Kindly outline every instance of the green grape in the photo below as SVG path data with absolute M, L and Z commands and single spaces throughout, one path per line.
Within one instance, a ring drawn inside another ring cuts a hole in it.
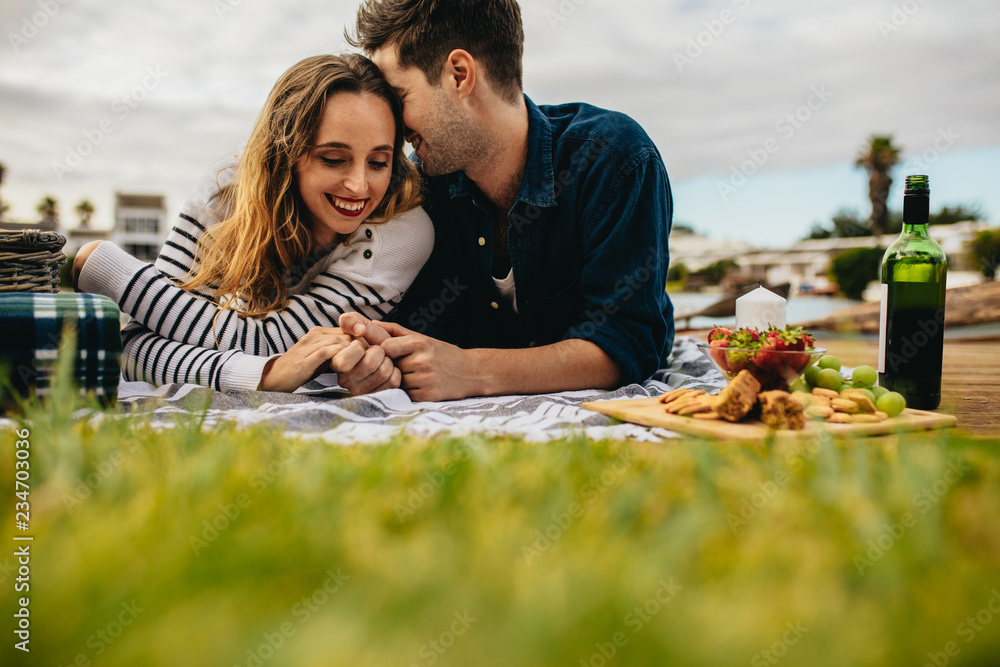
M 863 365 L 855 368 L 852 375 L 852 379 L 855 385 L 858 386 L 872 387 L 876 384 L 878 377 L 876 369 L 867 365 Z
M 807 384 L 813 387 L 817 386 L 817 378 L 819 373 L 821 369 L 814 364 L 810 366 L 806 369 L 804 373 L 803 378 Z
M 901 413 L 906 408 L 906 401 L 902 394 L 890 391 L 879 397 L 876 403 L 877 409 L 885 413 L 891 418 Z
M 843 385 L 843 380 L 838 370 L 830 368 L 825 368 L 819 371 L 817 379 L 817 386 L 823 388 L 839 392 Z
M 838 371 L 841 369 L 842 365 L 840 359 L 832 355 L 824 355 L 818 360 L 817 365 L 822 369 L 832 369 Z
M 860 391 L 861 391 L 870 399 L 874 405 L 878 399 L 873 392 L 869 389 L 862 387 L 858 387 Z
M 789 387 L 789 392 L 797 392 L 810 393 L 810 387 L 802 377 L 798 377 Z
M 871 391 L 874 395 L 877 400 L 879 398 L 890 391 L 887 388 L 879 386 L 871 387 Z

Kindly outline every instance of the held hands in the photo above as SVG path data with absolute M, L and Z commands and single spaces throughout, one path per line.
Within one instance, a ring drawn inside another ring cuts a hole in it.
M 337 376 L 340 384 L 356 395 L 393 387 L 402 387 L 414 401 L 435 401 L 456 399 L 484 393 L 481 379 L 472 374 L 477 366 L 468 359 L 472 352 L 412 331 L 392 322 L 373 322 L 356 313 L 348 313 L 341 316 L 339 323 L 343 330 L 357 336 L 363 336 L 370 346 L 366 353 L 373 355 L 369 364 L 360 363 L 353 369 Z
M 369 345 L 363 338 L 358 339 L 345 333 L 339 328 L 314 327 L 282 355 L 270 360 L 265 367 L 258 389 L 262 391 L 278 391 L 291 392 L 315 376 L 329 369 L 339 373 L 354 368 L 365 356 Z
M 464 361 L 467 352 L 457 347 L 411 331 L 397 324 L 386 322 L 374 322 L 357 313 L 347 313 L 340 316 L 339 328 L 315 327 L 283 354 L 266 362 L 258 389 L 262 391 L 293 391 L 328 368 L 337 373 L 339 384 L 355 396 L 402 386 L 413 400 L 447 400 L 472 395 L 476 391 L 468 372 L 471 366 Z M 82 246 L 74 258 L 71 274 L 73 289 L 80 292 L 79 281 L 84 266 L 92 253 L 104 241 L 93 241 Z
M 396 367 L 380 345 L 391 337 L 382 324 L 374 322 L 357 313 L 346 313 L 341 315 L 338 322 L 342 330 L 366 342 L 368 346 L 362 359 L 353 367 L 338 373 L 338 383 L 356 396 L 383 390 L 400 387 L 401 377 L 401 370 Z

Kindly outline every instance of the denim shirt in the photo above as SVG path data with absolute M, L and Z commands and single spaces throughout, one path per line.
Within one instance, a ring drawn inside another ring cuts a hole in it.
M 527 158 L 516 202 L 507 214 L 509 229 L 507 243 L 515 282 L 517 313 L 501 296 L 492 277 L 494 207 L 463 172 L 425 178 L 425 208 L 435 226 L 435 244 L 431 257 L 390 319 L 416 331 L 467 348 L 527 348 L 575 338 L 595 342 L 618 366 L 624 383 L 640 382 L 664 365 L 672 347 L 674 331 L 673 309 L 665 288 L 669 260 L 668 242 L 673 206 L 668 178 L 660 154 L 644 130 L 628 116 L 584 104 L 536 105 L 525 96 L 529 120 Z

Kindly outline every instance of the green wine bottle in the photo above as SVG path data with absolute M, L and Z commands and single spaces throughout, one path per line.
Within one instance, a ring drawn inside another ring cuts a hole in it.
M 879 355 L 879 385 L 904 395 L 909 408 L 932 410 L 940 405 L 944 331 L 947 260 L 942 248 L 928 235 L 929 203 L 929 184 L 927 175 L 906 176 L 903 207 L 903 228 L 899 237 L 884 253 L 881 268 L 881 301 Z

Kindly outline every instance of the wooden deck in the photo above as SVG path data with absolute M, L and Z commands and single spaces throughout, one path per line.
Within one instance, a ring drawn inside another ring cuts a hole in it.
M 1000 437 L 1000 340 L 946 340 L 944 347 L 941 412 L 954 415 L 958 418 L 957 430 L 974 435 Z M 878 341 L 847 339 L 824 339 L 821 331 L 816 333 L 821 345 L 840 358 L 844 365 L 853 367 L 864 364 L 875 366 L 877 361 Z

